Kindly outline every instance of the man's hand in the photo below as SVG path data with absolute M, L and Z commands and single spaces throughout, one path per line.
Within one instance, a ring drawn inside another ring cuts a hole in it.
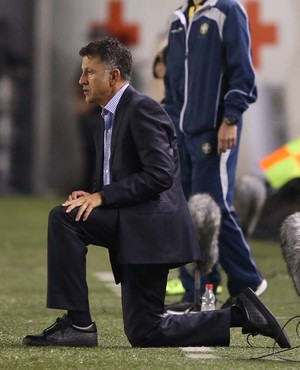
M 74 208 L 79 207 L 75 220 L 75 221 L 79 221 L 82 217 L 82 221 L 86 221 L 90 214 L 93 209 L 102 205 L 102 199 L 100 193 L 98 192 L 91 194 L 87 192 L 79 190 L 80 191 L 74 191 L 62 205 L 64 207 L 66 207 L 66 213 L 71 212 Z
M 237 143 L 237 127 L 236 125 L 232 125 L 230 126 L 223 121 L 220 127 L 218 134 L 218 154 L 220 155 L 225 152 L 227 151 L 225 150 L 232 149 Z

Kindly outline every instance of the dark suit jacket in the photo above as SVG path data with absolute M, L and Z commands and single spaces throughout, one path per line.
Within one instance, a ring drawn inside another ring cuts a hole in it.
M 175 130 L 171 120 L 160 104 L 150 98 L 139 93 L 129 86 L 124 93 L 118 105 L 113 126 L 110 163 L 111 169 L 111 183 L 103 187 L 102 179 L 103 163 L 103 130 L 104 122 L 96 128 L 97 169 L 94 185 L 94 191 L 103 190 L 106 207 L 117 207 L 119 214 L 119 221 L 118 240 L 116 248 L 118 262 L 122 264 L 167 264 L 171 267 L 179 266 L 188 262 L 200 259 L 200 249 L 181 186 L 179 158 L 178 153 Z

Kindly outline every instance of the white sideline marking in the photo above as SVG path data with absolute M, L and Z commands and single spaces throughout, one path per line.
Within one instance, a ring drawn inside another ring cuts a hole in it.
M 110 272 L 95 272 L 93 275 L 99 280 L 103 282 L 106 287 L 112 291 L 119 297 L 121 297 L 121 289 L 120 285 L 116 285 L 114 279 L 113 274 Z
M 180 347 L 181 350 L 185 352 L 211 352 L 213 351 L 211 347 L 206 347 L 202 346 L 204 347 Z
M 215 351 L 214 350 L 212 347 L 206 347 L 202 346 L 204 347 L 180 347 L 180 348 L 184 353 L 185 351 L 185 356 L 186 358 L 195 359 L 216 359 L 221 358 L 211 353 Z
M 219 359 L 221 358 L 217 356 L 212 354 L 198 354 L 194 353 L 196 354 L 188 354 L 187 353 L 186 358 L 195 359 Z
M 185 353 L 185 357 L 191 359 L 216 359 L 221 358 L 211 353 L 214 351 L 212 347 L 207 347 L 201 346 L 203 347 L 180 347 L 181 350 Z M 99 280 L 103 282 L 106 287 L 112 291 L 118 296 L 120 297 L 121 295 L 121 291 L 120 284 L 116 286 L 112 272 L 95 272 L 93 275 Z

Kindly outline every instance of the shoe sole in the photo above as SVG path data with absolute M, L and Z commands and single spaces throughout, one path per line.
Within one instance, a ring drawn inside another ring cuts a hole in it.
M 165 305 L 165 309 L 166 311 L 169 310 L 179 312 L 184 312 L 192 306 L 193 306 L 193 303 L 187 302 L 183 302 L 179 303 L 169 304 Z
M 40 343 L 27 341 L 23 340 L 23 345 L 27 346 L 38 347 L 43 347 L 50 346 L 54 347 L 57 346 L 62 347 L 60 346 L 71 347 L 94 347 L 98 346 L 98 343 L 93 343 L 89 344 L 85 343 L 67 343 L 49 342 L 38 342 Z
M 291 348 L 291 345 L 288 338 L 287 334 L 280 324 L 274 316 L 268 309 L 259 299 L 256 294 L 255 294 L 251 288 L 247 288 L 242 294 L 248 298 L 252 303 L 263 315 L 267 321 L 272 327 L 275 333 L 277 333 L 273 339 L 276 341 L 281 348 Z
M 57 346 L 78 347 L 94 347 L 98 346 L 98 340 L 94 340 L 86 341 L 88 340 L 78 341 L 64 341 L 46 340 L 42 339 L 38 340 L 35 338 L 30 337 L 32 336 L 27 336 L 22 341 L 23 345 L 30 346 L 38 347 L 38 346 L 42 347 L 49 346 Z

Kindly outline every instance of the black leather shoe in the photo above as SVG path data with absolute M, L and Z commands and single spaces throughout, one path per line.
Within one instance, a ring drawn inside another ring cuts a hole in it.
M 71 319 L 65 314 L 62 318 L 57 318 L 56 322 L 48 328 L 44 330 L 42 334 L 38 335 L 27 335 L 23 340 L 23 344 L 29 346 L 65 346 L 88 347 L 93 347 L 98 345 L 97 333 L 97 329 L 95 323 L 92 323 L 91 327 L 87 329 L 79 329 L 73 326 Z
M 247 288 L 244 292 L 239 295 L 236 301 L 236 305 L 245 310 L 247 317 L 247 321 L 244 325 L 242 329 L 242 334 L 250 334 L 253 336 L 260 334 L 261 335 L 273 338 L 278 344 L 282 348 L 290 348 L 291 346 L 287 335 L 284 329 L 282 329 L 278 321 L 256 295 L 251 288 Z
M 221 305 L 221 309 L 229 308 L 233 306 L 236 302 L 237 301 L 237 297 L 232 296 L 230 297 Z
M 264 278 L 259 285 L 254 289 L 253 289 L 256 296 L 260 296 L 262 294 L 266 291 L 268 285 L 266 280 Z M 228 308 L 232 306 L 236 303 L 237 297 L 238 296 L 230 296 L 225 303 L 222 304 L 221 309 Z

